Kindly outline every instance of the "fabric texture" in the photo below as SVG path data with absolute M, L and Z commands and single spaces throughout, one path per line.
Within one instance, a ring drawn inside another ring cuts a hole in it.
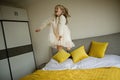
M 108 45 L 108 42 L 100 42 L 92 41 L 90 48 L 89 55 L 95 57 L 101 58 L 105 56 L 104 55 Z
M 85 50 L 84 46 L 82 46 L 78 48 L 71 52 L 72 58 L 74 63 L 76 63 L 83 59 L 88 57 L 88 56 Z
M 68 57 L 71 55 L 68 53 L 63 49 L 59 51 L 53 56 L 53 59 L 57 60 L 60 64 L 61 63 L 68 59 Z
M 57 70 L 53 71 L 53 70 L 48 71 L 44 70 L 38 70 L 36 71 L 32 74 L 26 76 L 20 79 L 21 80 L 120 80 L 120 68 L 112 67 L 108 68 L 100 68 L 94 69 L 78 70 Z
M 54 48 L 56 48 L 56 45 L 60 45 L 64 47 L 70 47 L 71 48 L 75 46 L 71 39 L 71 35 L 70 30 L 66 24 L 66 19 L 62 14 L 60 17 L 54 18 L 56 17 L 51 17 L 50 19 L 46 21 L 47 22 L 43 24 L 41 28 L 42 29 L 46 27 L 48 23 L 50 27 L 49 39 L 50 43 L 50 45 Z M 61 40 L 59 40 L 59 36 L 62 36 Z

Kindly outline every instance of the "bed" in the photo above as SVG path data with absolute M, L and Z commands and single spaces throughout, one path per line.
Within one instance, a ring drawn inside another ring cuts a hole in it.
M 54 57 L 52 57 L 48 63 L 41 69 L 37 70 L 31 74 L 27 75 L 19 80 L 120 80 L 120 33 L 113 33 L 115 34 L 111 34 L 102 36 L 91 37 L 89 38 L 73 40 L 74 44 L 75 42 L 75 47 L 70 50 L 69 53 L 71 53 L 80 47 L 84 45 L 85 51 L 87 53 L 89 53 L 91 51 L 91 47 L 93 43 L 92 43 L 93 41 L 102 42 L 107 42 L 108 44 L 106 49 L 104 53 L 105 53 L 103 57 L 103 54 L 102 57 L 98 57 L 90 55 L 89 55 L 83 59 L 78 60 L 80 61 L 74 62 L 73 57 L 69 57 L 65 60 L 62 62 L 57 61 Z M 52 52 L 53 56 L 55 55 L 59 53 L 53 48 L 52 47 L 52 50 L 51 54 Z M 101 47 L 97 48 L 100 49 L 100 48 Z M 101 56 L 100 54 L 99 56 Z M 95 47 L 96 49 L 96 46 Z

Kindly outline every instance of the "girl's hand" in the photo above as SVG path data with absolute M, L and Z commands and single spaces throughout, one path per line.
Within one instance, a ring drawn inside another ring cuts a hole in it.
M 59 39 L 58 40 L 60 41 L 62 37 L 63 36 L 59 36 Z
M 36 29 L 35 32 L 40 32 L 41 30 L 40 29 Z

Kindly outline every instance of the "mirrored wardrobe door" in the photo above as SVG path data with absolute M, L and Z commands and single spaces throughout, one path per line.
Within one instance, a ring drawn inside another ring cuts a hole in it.
M 10 72 L 9 67 L 8 61 L 7 54 L 5 47 L 4 37 L 3 36 L 2 24 L 0 21 L 0 80 L 11 80 Z
M 22 77 L 33 72 L 35 69 L 35 65 L 33 53 L 32 44 L 30 38 L 29 30 L 28 25 L 28 23 L 27 22 L 23 22 L 4 21 L 3 23 L 5 34 L 6 43 L 9 57 L 11 70 L 13 78 L 13 80 L 18 80 Z

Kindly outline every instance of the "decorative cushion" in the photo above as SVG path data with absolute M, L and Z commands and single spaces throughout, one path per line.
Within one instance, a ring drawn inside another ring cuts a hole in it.
M 88 56 L 84 48 L 84 46 L 82 46 L 78 48 L 71 52 L 72 58 L 74 63 L 76 63 L 83 59 L 88 57 Z
M 108 42 L 100 42 L 92 41 L 89 53 L 90 56 L 101 58 L 104 57 L 105 52 L 108 45 Z
M 53 56 L 53 60 L 54 59 L 60 63 L 64 62 L 66 60 L 70 57 L 70 54 L 68 53 L 63 49 L 59 51 Z

